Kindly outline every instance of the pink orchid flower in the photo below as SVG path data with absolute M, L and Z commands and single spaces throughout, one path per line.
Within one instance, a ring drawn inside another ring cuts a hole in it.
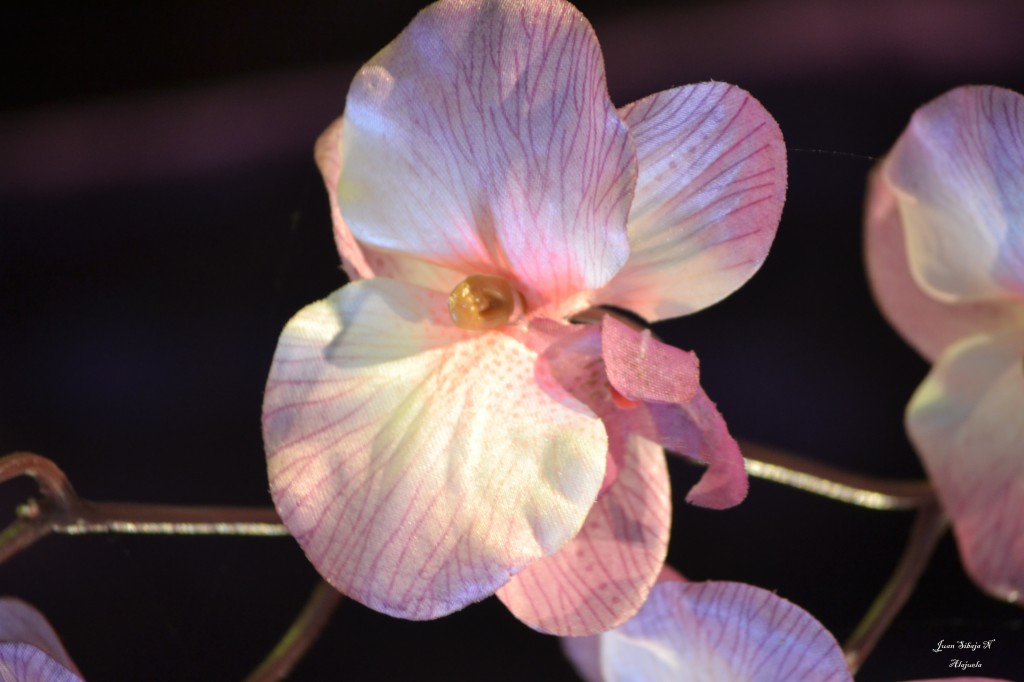
M 608 99 L 601 53 L 592 28 L 574 7 L 560 0 L 445 0 L 423 10 L 403 33 L 359 71 L 349 92 L 344 115 L 321 136 L 315 153 L 330 195 L 336 242 L 352 283 L 295 315 L 282 333 L 268 380 L 263 417 L 271 492 L 281 517 L 320 573 L 341 592 L 380 612 L 411 619 L 437 618 L 496 592 L 519 619 L 544 632 L 587 635 L 620 624 L 639 608 L 664 563 L 670 520 L 669 482 L 661 445 L 709 464 L 688 499 L 715 509 L 737 504 L 747 492 L 743 460 L 720 415 L 699 385 L 696 358 L 608 316 L 595 325 L 572 324 L 573 317 L 599 304 L 627 308 L 653 321 L 700 310 L 733 292 L 759 268 L 774 236 L 785 193 L 785 152 L 778 126 L 754 98 L 731 85 L 708 83 L 667 90 L 616 110 Z
M 636 615 L 622 626 L 596 636 L 562 639 L 563 649 L 586 682 L 623 682 L 641 680 L 648 682 L 793 682 L 853 682 L 843 654 L 834 637 L 812 616 L 794 604 L 762 588 L 736 582 L 688 582 L 667 568 Z
M 953 90 L 921 108 L 871 180 L 866 222 L 866 259 L 876 298 L 892 324 L 934 367 L 912 398 L 905 417 L 908 431 L 951 522 L 966 570 L 977 584 L 993 595 L 1019 604 L 1024 586 L 1024 379 L 1020 365 L 1024 356 L 1024 96 L 996 87 L 964 87 Z
M 0 682 L 82 682 L 81 674 L 66 652 L 57 635 L 41 613 L 28 604 L 13 598 L 2 598 L 0 602 Z

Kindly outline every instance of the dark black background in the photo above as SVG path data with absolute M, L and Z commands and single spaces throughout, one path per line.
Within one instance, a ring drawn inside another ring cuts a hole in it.
M 419 6 L 411 2 L 259 2 L 40 5 L 0 12 L 3 76 L 0 122 L 0 452 L 30 449 L 56 459 L 85 497 L 173 503 L 269 505 L 259 426 L 262 386 L 280 328 L 295 311 L 343 284 L 330 232 L 326 197 L 311 157 L 313 139 L 341 110 L 351 72 L 398 33 Z M 866 172 L 894 141 L 915 107 L 961 83 L 994 83 L 1024 91 L 1024 2 L 968 1 L 780 2 L 580 3 L 603 41 L 612 97 L 619 104 L 664 87 L 710 79 L 733 82 L 753 92 L 778 119 L 789 146 L 790 190 L 778 237 L 764 269 L 736 295 L 706 311 L 656 329 L 670 342 L 698 351 L 704 384 L 736 433 L 866 473 L 894 477 L 920 477 L 920 469 L 902 431 L 902 410 L 928 368 L 889 328 L 872 305 L 861 263 L 861 209 Z M 50 537 L 0 568 L 0 591 L 31 601 L 47 614 L 89 680 L 240 680 L 274 644 L 304 601 L 317 576 L 291 539 L 99 537 Z M 695 471 L 672 463 L 677 502 L 669 561 L 692 579 L 733 579 L 764 586 L 810 610 L 842 640 L 849 634 L 898 557 L 911 520 L 909 514 L 863 511 L 755 480 L 746 503 L 728 512 L 709 512 L 681 502 Z M 437 622 L 396 621 L 346 601 L 294 679 L 573 680 L 555 639 L 532 633 L 491 599 Z M 945 539 L 918 590 L 858 679 L 867 681 L 949 676 L 948 656 L 931 653 L 938 639 L 997 639 L 978 673 L 1015 679 L 1024 668 L 1022 611 L 987 599 L 964 577 L 952 540 Z M 2 517 L 33 491 L 23 480 L 0 488 Z

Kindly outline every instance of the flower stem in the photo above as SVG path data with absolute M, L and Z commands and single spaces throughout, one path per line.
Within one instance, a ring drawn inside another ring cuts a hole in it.
M 923 505 L 917 512 L 906 548 L 889 580 L 878 595 L 844 646 L 846 658 L 852 674 L 856 673 L 911 595 L 918 581 L 928 564 L 938 542 L 947 529 L 948 520 L 936 503 Z
M 739 443 L 746 460 L 747 473 L 751 476 L 772 481 L 849 504 L 875 510 L 906 510 L 920 508 L 934 504 L 935 493 L 927 481 L 907 481 L 878 478 L 849 472 L 834 466 L 817 462 L 751 441 L 740 439 Z
M 321 579 L 313 590 L 307 603 L 280 641 L 261 664 L 245 678 L 244 682 L 275 682 L 285 679 L 313 644 L 324 628 L 342 599 L 342 595 Z
M 51 533 L 71 534 L 110 533 L 182 535 L 285 536 L 289 533 L 279 519 L 274 509 L 269 507 L 236 507 L 165 505 L 116 502 L 96 502 L 80 498 L 60 468 L 50 460 L 34 453 L 18 452 L 0 458 L 0 483 L 20 475 L 30 476 L 39 484 L 41 500 L 31 500 L 18 507 L 16 519 L 0 534 L 0 564 Z

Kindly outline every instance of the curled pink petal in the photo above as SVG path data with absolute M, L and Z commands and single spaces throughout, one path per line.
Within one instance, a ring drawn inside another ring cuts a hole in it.
M 620 111 L 637 146 L 639 169 L 636 193 L 629 216 L 630 258 L 623 269 L 597 296 L 597 302 L 629 309 L 652 321 L 683 315 L 707 307 L 735 291 L 757 271 L 765 259 L 779 223 L 786 190 L 786 154 L 780 127 L 755 98 L 733 85 L 709 82 L 666 90 L 628 105 Z
M 671 403 L 683 403 L 694 397 L 699 389 L 699 365 L 696 354 L 657 342 L 649 330 L 638 331 L 607 314 L 602 321 L 601 351 L 609 381 L 614 389 L 629 400 Z
M 62 645 L 58 636 L 40 612 L 24 602 L 13 598 L 2 598 L 0 602 L 0 679 L 12 682 L 81 682 L 80 673 Z
M 1024 295 L 1024 193 L 1020 190 L 1024 172 L 1024 96 L 1002 88 L 969 86 L 955 89 L 919 109 L 887 158 L 884 168 L 885 177 L 895 193 L 906 235 L 911 270 L 919 284 L 935 297 L 949 302 L 1020 298 Z
M 590 26 L 578 11 L 566 2 L 526 3 L 510 0 L 448 0 L 424 9 L 400 36 L 360 70 L 349 92 L 344 119 L 341 174 L 338 191 L 341 213 L 355 238 L 364 246 L 413 257 L 463 273 L 496 274 L 516 282 L 531 310 L 604 285 L 628 258 L 628 247 L 625 225 L 636 177 L 635 153 L 628 132 L 608 98 L 601 52 Z
M 607 426 L 612 453 L 616 451 L 616 434 L 633 434 L 641 436 L 672 451 L 695 459 L 708 465 L 708 469 L 686 497 L 689 502 L 714 509 L 721 509 L 736 505 L 745 498 L 748 486 L 743 456 L 715 405 L 699 385 L 694 396 L 685 401 L 670 403 L 647 399 L 625 404 L 616 399 L 616 387 L 609 381 L 606 363 L 603 358 L 604 333 L 606 329 L 618 340 L 635 334 L 634 343 L 643 338 L 642 334 L 617 323 L 603 322 L 600 328 L 595 325 L 568 328 L 560 339 L 551 343 L 541 357 L 563 387 L 602 418 Z M 644 343 L 649 347 L 666 347 L 651 336 Z M 667 351 L 659 350 L 653 353 L 659 355 Z
M 613 484 L 596 502 L 579 534 L 555 555 L 535 561 L 498 591 L 497 595 L 517 618 L 534 628 L 550 634 L 578 636 L 602 632 L 623 623 L 641 607 L 662 568 L 667 549 L 671 519 L 671 504 L 668 473 L 662 448 L 648 441 L 631 436 L 621 470 Z
M 390 280 L 374 279 L 352 283 L 329 298 L 305 308 L 285 327 L 275 355 L 264 401 L 263 422 L 272 495 L 282 519 L 320 573 L 339 590 L 378 611 L 411 619 L 435 618 L 486 597 L 534 559 L 555 553 L 578 532 L 594 502 L 604 474 L 607 440 L 602 426 L 585 407 L 560 390 L 553 378 L 535 375 L 536 354 L 514 338 L 501 332 L 467 333 L 446 322 L 447 296 Z
M 604 682 L 624 682 L 628 680 L 667 682 L 693 678 L 694 671 L 700 671 L 699 679 L 705 682 L 789 682 L 795 680 L 822 682 L 851 682 L 852 678 L 839 645 L 828 631 L 806 611 L 766 590 L 749 585 L 727 582 L 690 583 L 678 581 L 658 582 L 639 614 L 620 627 L 600 636 L 600 668 Z
M 965 337 L 982 332 L 1001 334 L 1015 329 L 1024 335 L 1024 317 L 1003 302 L 977 302 L 947 303 L 928 295 L 914 280 L 909 267 L 903 227 L 897 200 L 883 173 L 877 170 L 870 177 L 866 212 L 865 255 L 867 269 L 875 298 L 887 319 L 918 352 L 931 361 L 935 361 L 949 345 Z
M 1024 460 L 1021 449 L 1024 438 L 1024 381 L 1021 376 L 1021 359 L 1024 352 L 1024 338 L 978 335 L 954 345 L 939 360 L 912 399 L 907 412 L 907 428 L 953 526 L 964 565 L 974 581 L 991 594 L 1008 601 L 1020 603 L 1024 592 Z

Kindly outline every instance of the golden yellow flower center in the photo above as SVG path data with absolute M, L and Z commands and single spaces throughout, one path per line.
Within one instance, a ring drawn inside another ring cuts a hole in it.
M 456 326 L 469 330 L 482 330 L 491 329 L 507 324 L 520 314 L 522 307 L 520 296 L 506 279 L 497 276 L 477 274 L 469 277 L 458 284 L 449 296 L 449 309 L 451 317 Z

